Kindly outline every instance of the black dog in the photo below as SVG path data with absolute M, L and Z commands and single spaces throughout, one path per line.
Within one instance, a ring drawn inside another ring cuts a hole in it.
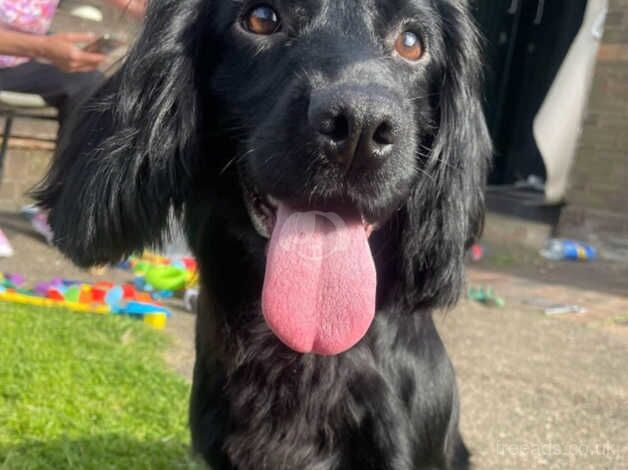
M 480 233 L 483 217 L 483 182 L 490 149 L 479 96 L 481 55 L 466 0 L 153 0 L 143 33 L 119 72 L 89 101 L 36 196 L 50 210 L 57 245 L 82 267 L 116 260 L 160 240 L 171 208 L 185 215 L 188 239 L 201 265 L 202 289 L 197 328 L 197 352 L 190 417 L 194 449 L 217 469 L 368 469 L 467 468 L 470 458 L 458 431 L 458 403 L 454 372 L 432 320 L 432 310 L 453 305 L 462 289 L 465 246 Z

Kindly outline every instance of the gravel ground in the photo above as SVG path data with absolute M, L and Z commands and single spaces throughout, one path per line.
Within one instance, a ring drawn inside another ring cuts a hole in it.
M 462 404 L 462 430 L 474 455 L 477 468 L 496 469 L 549 468 L 556 469 L 628 469 L 628 340 L 623 336 L 561 319 L 549 318 L 525 308 L 491 309 L 465 302 L 458 309 L 439 320 L 439 326 L 457 371 Z
M 628 469 L 628 326 L 623 325 L 628 316 L 628 298 L 596 290 L 586 290 L 541 282 L 502 273 L 484 267 L 470 271 L 470 284 L 491 285 L 507 301 L 507 307 L 499 309 L 464 301 L 454 311 L 438 316 L 438 325 L 457 370 L 462 403 L 462 431 L 471 449 L 477 469 Z M 30 232 L 28 224 L 16 215 L 0 214 L 0 224 L 13 243 L 16 253 L 13 258 L 0 260 L 0 270 L 19 272 L 32 281 L 49 279 L 61 275 L 68 278 L 93 279 L 93 275 L 75 268 Z M 178 310 L 166 329 L 174 339 L 166 359 L 173 369 L 190 379 L 193 361 L 194 315 Z M 524 305 L 524 301 L 539 298 L 562 302 L 576 302 L 589 309 L 587 314 L 562 317 L 548 317 L 531 306 Z M 110 269 L 101 279 L 124 281 L 129 279 L 128 273 Z

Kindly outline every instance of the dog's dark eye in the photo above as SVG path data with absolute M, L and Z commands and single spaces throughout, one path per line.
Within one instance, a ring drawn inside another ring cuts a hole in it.
M 279 31 L 280 27 L 280 23 L 279 18 L 274 9 L 267 5 L 260 5 L 251 9 L 244 18 L 243 24 L 245 28 L 252 33 L 260 35 L 270 35 Z
M 422 42 L 418 35 L 412 32 L 407 31 L 400 34 L 395 42 L 395 49 L 400 56 L 409 61 L 417 61 L 422 58 L 424 51 Z

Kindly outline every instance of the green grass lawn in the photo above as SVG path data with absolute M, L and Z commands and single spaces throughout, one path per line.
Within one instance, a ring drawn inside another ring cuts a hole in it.
M 0 469 L 141 469 L 202 468 L 190 458 L 187 420 L 188 384 L 164 366 L 161 355 L 168 343 L 164 335 L 130 319 L 16 306 L 0 303 Z

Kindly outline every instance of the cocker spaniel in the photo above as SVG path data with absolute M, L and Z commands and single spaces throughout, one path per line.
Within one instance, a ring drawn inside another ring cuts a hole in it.
M 466 0 L 152 0 L 143 31 L 119 71 L 86 103 L 35 196 L 48 209 L 57 245 L 81 267 L 115 261 L 161 240 L 172 208 L 184 217 L 188 241 L 200 263 L 202 286 L 197 319 L 196 358 L 190 412 L 193 448 L 216 470 L 406 470 L 422 468 L 468 468 L 470 457 L 458 430 L 459 407 L 454 371 L 432 320 L 433 310 L 454 305 L 464 284 L 464 250 L 483 228 L 485 170 L 491 151 L 481 104 L 481 50 Z

